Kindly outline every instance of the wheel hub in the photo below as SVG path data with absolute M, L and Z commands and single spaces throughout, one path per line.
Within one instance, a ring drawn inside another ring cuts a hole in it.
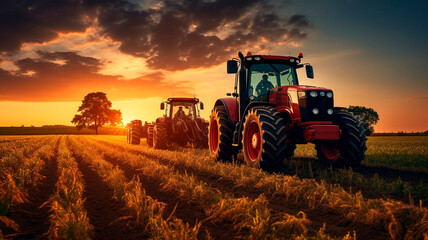
M 245 135 L 245 146 L 247 153 L 248 156 L 251 161 L 256 161 L 259 157 L 261 150 L 261 139 L 260 128 L 259 124 L 255 121 L 251 121 L 248 126 Z
M 253 134 L 252 139 L 252 146 L 255 150 L 256 149 L 258 142 L 258 138 L 257 134 Z
M 210 124 L 210 132 L 209 136 L 210 146 L 210 151 L 215 154 L 218 149 L 219 141 L 218 142 L 219 136 L 218 125 L 216 119 L 212 118 Z
M 332 161 L 334 161 L 340 158 L 340 156 L 341 156 L 338 142 L 327 142 L 329 143 L 324 143 L 320 144 L 320 146 L 324 156 L 328 159 Z

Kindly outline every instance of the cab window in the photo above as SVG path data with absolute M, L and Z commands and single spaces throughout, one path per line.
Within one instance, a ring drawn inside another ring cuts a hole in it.
M 295 70 L 292 66 L 285 64 L 280 64 L 260 63 L 260 64 L 252 64 L 249 70 L 250 71 L 248 92 L 248 96 L 253 96 L 257 98 L 267 94 L 271 88 L 275 88 L 279 86 L 292 85 L 296 85 L 297 83 L 296 75 Z
M 192 119 L 195 119 L 195 111 L 194 104 L 190 102 L 173 102 L 171 108 L 171 117 L 175 117 L 177 114 L 177 112 L 181 111 L 185 114 L 184 115 Z

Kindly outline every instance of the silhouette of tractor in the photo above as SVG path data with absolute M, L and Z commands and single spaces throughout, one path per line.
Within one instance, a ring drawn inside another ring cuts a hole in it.
M 185 146 L 190 145 L 196 148 L 208 148 L 208 122 L 200 117 L 199 111 L 204 109 L 203 103 L 197 98 L 168 98 L 167 101 L 162 102 L 160 106 L 160 110 L 165 110 L 164 116 L 157 118 L 154 123 L 147 123 L 143 126 L 141 125 L 141 121 L 137 120 L 132 121 L 128 130 L 129 135 L 128 139 L 128 143 L 139 144 L 139 140 L 138 134 L 145 131 L 148 145 L 157 149 L 165 149 L 169 144 L 176 143 L 181 146 Z M 138 139 L 133 142 L 133 139 Z
M 143 126 L 141 120 L 134 120 L 127 124 L 127 142 L 133 144 L 140 144 L 140 138 L 147 137 L 147 129 L 153 125 L 146 122 Z
M 284 161 L 292 157 L 297 144 L 305 144 L 310 142 L 315 144 L 318 158 L 323 162 L 334 167 L 347 167 L 358 168 L 365 156 L 366 142 L 365 131 L 358 119 L 343 108 L 334 107 L 332 90 L 320 87 L 299 85 L 296 69 L 305 67 L 307 78 L 314 78 L 312 65 L 300 63 L 304 55 L 299 52 L 298 57 L 288 56 L 254 55 L 248 53 L 245 57 L 239 52 L 239 58 L 227 61 L 227 73 L 236 74 L 234 92 L 226 94 L 231 97 L 218 99 L 215 104 L 209 120 L 209 149 L 211 157 L 216 160 L 229 161 L 242 149 L 245 162 L 250 166 L 262 169 L 269 172 L 278 172 L 284 170 Z

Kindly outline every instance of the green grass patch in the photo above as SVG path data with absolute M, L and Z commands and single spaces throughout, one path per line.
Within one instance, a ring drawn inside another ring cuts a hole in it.
M 366 157 L 361 164 L 368 166 L 379 166 L 402 170 L 408 170 L 428 172 L 428 136 L 375 136 L 373 137 L 368 137 L 367 146 Z M 307 144 L 305 145 L 297 145 L 297 148 L 295 152 L 295 157 L 310 158 L 316 158 L 315 144 Z

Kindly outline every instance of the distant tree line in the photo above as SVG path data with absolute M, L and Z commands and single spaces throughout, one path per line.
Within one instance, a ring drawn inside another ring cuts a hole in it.
M 57 124 L 53 125 L 44 125 L 41 127 L 69 127 L 67 125 Z
M 396 132 L 389 132 L 377 133 L 373 133 L 372 136 L 428 136 L 428 129 L 427 131 L 415 132 L 402 132 L 404 131 Z
M 378 114 L 374 109 L 361 106 L 350 106 L 346 109 L 350 112 L 358 119 L 361 121 L 363 126 L 366 130 L 366 135 L 368 136 L 372 135 L 373 136 L 428 136 L 428 129 L 427 131 L 415 132 L 406 132 L 402 131 L 398 132 L 391 132 L 375 133 L 374 130 L 374 125 L 376 125 L 379 120 L 379 116 Z

